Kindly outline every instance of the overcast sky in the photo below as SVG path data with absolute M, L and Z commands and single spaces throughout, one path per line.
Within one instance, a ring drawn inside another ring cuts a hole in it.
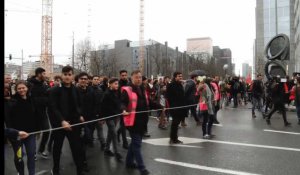
M 252 66 L 253 50 L 253 44 L 255 36 L 255 0 L 145 0 L 145 39 L 152 39 L 162 43 L 168 40 L 170 48 L 178 46 L 180 51 L 186 50 L 186 39 L 193 37 L 211 37 L 213 40 L 213 45 L 217 45 L 223 48 L 230 48 L 235 63 L 240 64 L 244 62 L 249 62 Z M 66 64 L 70 62 L 72 47 L 72 30 L 75 34 L 75 43 L 87 37 L 88 33 L 88 20 L 90 19 L 91 29 L 90 27 L 92 43 L 96 46 L 103 44 L 113 44 L 114 40 L 123 39 L 128 39 L 136 42 L 139 38 L 139 0 L 53 0 L 53 46 L 52 51 L 55 56 L 54 63 Z M 29 55 L 39 55 L 41 51 L 41 24 L 42 0 L 5 0 L 5 45 L 5 56 L 11 53 L 15 57 L 21 57 L 21 51 L 23 48 L 25 60 L 37 60 L 40 58 L 28 58 Z M 20 60 L 15 60 L 14 63 L 21 64 Z M 238 73 L 242 66 L 238 66 L 236 72 Z M 88 13 L 89 5 L 91 10 L 89 18 Z M 10 62 L 6 57 L 5 62 Z

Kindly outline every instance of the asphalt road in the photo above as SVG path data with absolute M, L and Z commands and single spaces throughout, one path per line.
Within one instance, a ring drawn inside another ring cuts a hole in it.
M 213 133 L 217 136 L 213 139 L 208 141 L 202 139 L 202 132 L 201 127 L 197 126 L 191 116 L 187 120 L 188 126 L 179 130 L 179 135 L 184 144 L 177 146 L 169 146 L 168 142 L 169 130 L 162 130 L 158 129 L 156 120 L 151 117 L 148 128 L 152 138 L 143 140 L 142 150 L 147 168 L 153 175 L 196 175 L 203 174 L 207 175 L 228 174 L 246 174 L 250 175 L 254 174 L 273 175 L 300 175 L 300 125 L 297 124 L 296 112 L 288 112 L 288 121 L 292 123 L 292 127 L 285 127 L 281 115 L 277 113 L 271 118 L 271 125 L 267 125 L 260 114 L 257 113 L 257 118 L 252 119 L 249 107 L 242 106 L 236 109 L 230 108 L 225 108 L 219 111 L 218 118 L 221 124 L 213 126 Z M 95 148 L 88 148 L 87 155 L 90 172 L 86 174 L 95 175 L 139 175 L 138 170 L 129 170 L 125 168 L 124 163 L 117 163 L 115 159 L 110 157 L 106 157 L 100 149 L 99 141 L 95 141 Z M 75 175 L 75 166 L 72 159 L 67 139 L 64 144 L 62 157 L 61 160 L 61 175 Z M 13 161 L 13 153 L 10 146 L 5 145 L 5 175 L 13 175 L 17 174 Z M 42 159 L 40 156 L 36 162 L 36 175 L 45 175 L 49 174 L 52 167 L 52 159 L 50 155 L 48 160 Z M 121 152 L 124 157 L 126 156 L 126 151 L 120 147 Z

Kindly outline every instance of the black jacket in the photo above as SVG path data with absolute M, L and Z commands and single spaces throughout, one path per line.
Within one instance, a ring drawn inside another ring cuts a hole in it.
M 262 97 L 264 92 L 264 89 L 262 81 L 258 80 L 254 80 L 252 86 L 252 96 L 258 98 L 258 97 Z
M 95 116 L 93 117 L 98 118 L 99 118 L 99 117 L 101 114 L 102 107 L 101 104 L 103 96 L 104 93 L 100 87 L 101 86 L 91 86 L 91 87 L 93 90 L 94 95 L 95 99 L 95 104 L 94 102 L 95 107 L 94 108 L 95 112 Z
M 81 117 L 82 115 L 86 121 L 92 120 L 95 119 L 96 113 L 96 107 L 95 102 L 96 104 L 96 98 L 94 94 L 94 91 L 92 87 L 88 87 L 85 89 L 79 88 L 81 87 L 76 87 L 79 97 L 79 104 L 81 113 Z
M 196 104 L 196 95 L 195 97 L 196 91 L 196 83 L 191 79 L 190 79 L 186 81 L 186 83 L 184 91 L 185 91 L 186 103 L 188 105 Z
M 44 81 L 39 81 L 34 77 L 33 77 L 28 81 L 29 83 L 30 94 L 34 102 L 34 103 L 38 117 L 41 117 L 42 119 L 46 119 L 46 108 L 48 104 L 48 96 L 47 92 L 48 86 L 44 84 Z
M 80 110 L 79 103 L 79 99 L 76 88 L 73 84 L 70 88 L 68 88 L 63 85 L 60 87 L 54 87 L 50 90 L 49 101 L 49 107 L 53 114 L 52 124 L 55 126 L 61 126 L 61 121 L 65 120 L 70 122 L 70 124 L 78 123 L 80 118 L 81 111 Z
M 136 112 L 141 111 L 146 111 L 150 109 L 157 109 L 162 108 L 160 104 L 156 103 L 149 99 L 149 105 L 147 105 L 147 103 L 145 93 L 145 88 L 142 86 L 139 87 L 140 89 L 139 93 L 138 91 L 138 87 L 135 86 L 131 84 L 128 86 L 132 87 L 132 91 L 136 93 L 138 98 L 137 103 Z M 127 128 L 130 132 L 137 133 L 143 135 L 146 131 L 149 118 L 149 112 L 144 112 L 146 113 L 137 113 L 135 117 L 135 121 L 133 126 L 131 127 L 127 127 Z M 121 95 L 122 109 L 128 111 L 127 108 L 129 102 L 129 98 L 127 92 L 125 91 L 123 91 Z
M 183 85 L 182 86 L 181 82 L 177 82 L 174 80 L 169 84 L 167 85 L 167 89 L 166 96 L 168 101 L 171 108 L 174 107 L 178 107 L 187 105 L 186 104 L 185 95 Z M 173 118 L 174 117 L 185 117 L 186 115 L 186 109 L 184 108 L 180 108 L 178 109 L 171 109 L 170 112 Z
M 28 95 L 26 100 L 22 98 L 17 94 L 11 99 L 10 103 L 8 107 L 8 115 L 6 123 L 7 124 L 7 128 L 11 128 L 22 131 L 31 132 L 37 131 L 41 129 L 39 124 L 41 123 L 41 118 L 37 116 L 36 111 L 34 105 L 33 99 Z
M 101 118 L 110 116 L 115 115 L 122 113 L 121 106 L 121 101 L 119 97 L 118 96 L 118 91 L 114 91 L 109 89 L 107 89 L 103 96 L 102 103 L 101 102 L 102 109 L 102 113 Z M 111 118 L 106 120 L 111 120 L 117 118 L 115 117 Z

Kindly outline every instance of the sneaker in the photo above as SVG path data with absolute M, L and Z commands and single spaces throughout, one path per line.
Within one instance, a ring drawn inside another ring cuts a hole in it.
M 60 173 L 55 171 L 51 170 L 51 175 L 60 175 Z
M 285 126 L 291 126 L 291 123 L 287 122 L 286 121 Z
M 142 175 L 149 175 L 151 173 L 146 169 L 143 170 L 139 173 Z
M 133 164 L 128 165 L 130 164 L 126 164 L 126 168 L 129 169 L 138 169 L 138 168 L 137 164 L 133 163 Z
M 34 159 L 36 162 L 37 160 L 37 154 L 35 152 Z
M 206 134 L 207 135 L 203 136 L 203 139 L 210 139 L 211 138 L 210 135 Z
M 188 126 L 187 125 L 185 122 L 181 122 L 181 126 L 184 127 Z
M 122 162 L 123 157 L 122 156 L 120 153 L 115 153 L 115 156 L 118 162 Z
M 170 140 L 169 143 L 172 144 L 183 144 L 183 142 L 179 140 L 174 140 L 176 141 Z
M 212 123 L 215 124 L 219 124 L 221 123 L 217 120 L 216 120 Z
M 101 150 L 104 151 L 106 146 L 106 143 L 101 143 Z
M 151 137 L 149 133 L 147 131 L 143 136 L 143 137 L 147 137 L 147 138 Z
M 104 155 L 112 157 L 116 155 L 110 150 L 105 150 L 104 153 Z
M 48 159 L 48 154 L 45 150 L 44 152 L 40 152 L 38 153 L 42 158 L 47 159 Z

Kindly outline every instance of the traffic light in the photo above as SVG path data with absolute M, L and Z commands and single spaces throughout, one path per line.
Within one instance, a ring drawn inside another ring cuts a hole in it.
M 9 60 L 12 60 L 12 54 L 9 54 Z

